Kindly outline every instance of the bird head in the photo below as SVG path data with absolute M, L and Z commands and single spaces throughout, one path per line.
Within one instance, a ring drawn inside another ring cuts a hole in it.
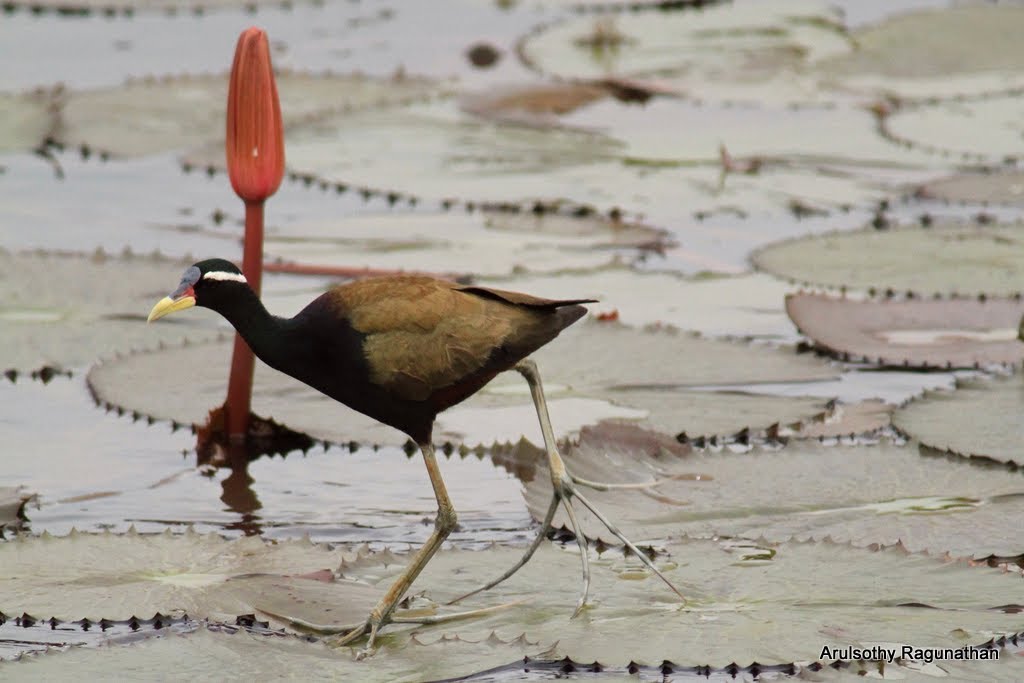
M 202 306 L 216 309 L 219 302 L 228 298 L 241 287 L 248 287 L 245 277 L 233 263 L 224 259 L 208 259 L 195 264 L 184 271 L 180 284 L 173 293 L 159 301 L 153 308 L 148 317 L 148 322 L 152 322 L 171 313 L 195 306 Z

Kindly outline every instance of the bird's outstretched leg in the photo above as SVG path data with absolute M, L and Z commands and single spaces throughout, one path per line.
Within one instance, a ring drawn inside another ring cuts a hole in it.
M 571 503 L 573 497 L 587 508 L 597 519 L 681 598 L 685 601 L 685 597 L 625 535 L 587 499 L 578 492 L 577 485 L 602 490 L 622 488 L 641 488 L 653 485 L 658 482 L 639 484 L 606 484 L 573 477 L 567 470 L 558 451 L 537 366 L 531 359 L 524 359 L 514 367 L 528 383 L 541 427 L 553 486 L 553 496 L 546 515 L 535 539 L 519 561 L 501 576 L 467 594 L 448 602 L 452 604 L 477 593 L 490 589 L 512 576 L 527 563 L 548 533 L 559 504 L 563 505 L 580 547 L 583 578 L 583 587 L 573 617 L 577 615 L 586 603 L 590 583 L 589 560 L 587 544 Z
M 457 524 L 457 517 L 448 495 L 436 460 L 433 445 L 428 441 L 420 446 L 438 505 L 438 510 L 433 531 L 427 541 L 413 556 L 408 565 L 373 609 L 365 623 L 337 639 L 332 644 L 339 646 L 349 644 L 365 634 L 369 634 L 369 641 L 356 657 L 362 658 L 373 653 L 373 646 L 378 630 L 389 621 L 392 613 L 408 589 Z

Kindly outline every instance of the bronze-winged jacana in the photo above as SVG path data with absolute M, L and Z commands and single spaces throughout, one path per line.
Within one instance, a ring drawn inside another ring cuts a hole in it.
M 209 259 L 187 268 L 177 289 L 153 307 L 148 321 L 194 306 L 212 308 L 230 322 L 262 361 L 352 408 L 408 435 L 420 447 L 439 507 L 433 532 L 361 626 L 342 637 L 338 644 L 348 643 L 368 632 L 370 653 L 378 628 L 387 622 L 398 602 L 456 524 L 456 516 L 437 465 L 431 436 L 436 415 L 474 394 L 499 373 L 514 368 L 528 382 L 544 438 L 554 493 L 543 525 L 521 560 L 499 578 L 453 602 L 496 585 L 522 568 L 545 537 L 561 501 L 581 547 L 583 587 L 575 613 L 586 603 L 590 579 L 587 547 L 570 500 L 575 497 L 682 598 L 679 592 L 644 555 L 575 488 L 577 484 L 603 491 L 617 486 L 583 480 L 568 473 L 558 452 L 537 367 L 527 357 L 585 314 L 584 304 L 593 300 L 550 300 L 519 293 L 458 284 L 422 276 L 396 276 L 357 281 L 334 288 L 319 296 L 290 320 L 270 315 L 235 264 L 223 259 Z

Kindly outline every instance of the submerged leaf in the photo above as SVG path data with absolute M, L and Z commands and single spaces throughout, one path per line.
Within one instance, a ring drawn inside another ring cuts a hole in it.
M 894 424 L 928 447 L 970 458 L 988 459 L 1024 467 L 1021 446 L 1024 442 L 1024 425 L 1020 418 L 1024 411 L 1024 389 L 1020 375 L 998 380 L 964 382 L 953 392 L 930 392 L 923 398 L 909 404 L 894 415 Z
M 902 293 L 908 291 L 928 295 L 934 293 L 985 294 L 989 296 L 1012 295 L 1024 291 L 1024 241 L 1019 224 L 968 225 L 942 221 L 928 227 L 903 227 L 885 230 L 869 229 L 812 236 L 771 245 L 754 253 L 750 259 L 757 268 L 791 280 L 833 287 L 848 287 L 876 293 Z
M 755 383 L 811 382 L 834 379 L 839 373 L 820 359 L 783 350 L 705 339 L 670 329 L 639 330 L 612 323 L 582 322 L 563 332 L 560 338 L 534 354 L 545 384 L 554 423 L 560 437 L 606 418 L 628 419 L 668 433 L 712 434 L 734 432 L 744 427 L 763 428 L 779 420 L 792 421 L 820 412 L 822 400 L 716 394 L 692 390 L 705 385 L 730 385 L 734 391 Z M 89 372 L 89 384 L 99 399 L 152 416 L 187 423 L 201 423 L 210 407 L 223 401 L 224 379 L 231 348 L 227 340 L 212 344 L 196 344 L 137 354 L 99 364 Z M 405 436 L 343 406 L 289 377 L 260 365 L 257 372 L 252 410 L 312 436 L 342 443 L 403 444 Z M 434 431 L 435 440 L 469 444 L 489 444 L 496 440 L 516 441 L 523 433 L 536 443 L 542 443 L 527 386 L 517 375 L 507 372 L 474 397 L 441 415 Z M 169 377 L 165 369 L 171 366 L 181 369 Z
M 1010 365 L 1024 360 L 1024 345 L 1018 339 L 1017 327 L 1024 313 L 1024 302 L 1014 299 L 927 299 L 854 301 L 817 294 L 801 293 L 786 296 L 786 310 L 795 325 L 820 348 L 841 357 L 887 365 L 927 368 L 966 368 L 998 364 Z
M 861 546 L 901 543 L 910 550 L 982 558 L 990 556 L 1011 557 L 1024 553 L 1024 535 L 1013 520 L 1024 511 L 1024 479 L 999 468 L 973 467 L 955 459 L 923 457 L 916 448 L 896 446 L 884 441 L 873 447 L 824 446 L 812 441 L 793 442 L 778 452 L 755 451 L 745 454 L 695 452 L 683 457 L 618 446 L 606 436 L 584 433 L 580 443 L 564 454 L 567 467 L 575 475 L 596 481 L 637 482 L 659 477 L 668 480 L 651 489 L 585 493 L 635 542 L 689 535 L 713 537 L 732 536 L 776 542 L 791 539 L 833 539 Z M 526 487 L 526 501 L 536 520 L 544 517 L 552 493 L 550 479 L 543 464 Z M 577 505 L 577 514 L 587 537 L 616 541 L 591 514 Z M 568 526 L 561 510 L 554 524 Z

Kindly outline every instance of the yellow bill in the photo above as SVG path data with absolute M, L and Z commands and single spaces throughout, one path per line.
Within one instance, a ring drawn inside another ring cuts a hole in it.
M 195 297 L 191 295 L 187 295 L 177 298 L 165 297 L 156 304 L 149 314 L 147 322 L 152 322 L 169 314 L 178 311 L 193 307 L 196 303 Z

